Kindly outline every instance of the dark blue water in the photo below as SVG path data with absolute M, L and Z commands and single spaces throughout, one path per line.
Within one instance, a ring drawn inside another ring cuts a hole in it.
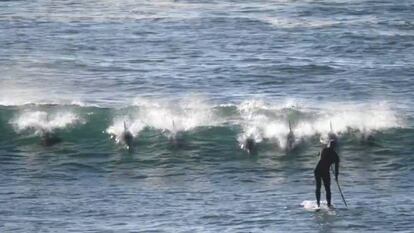
M 131 1 L 0 1 L 0 232 L 370 232 L 409 232 L 413 230 L 414 153 L 414 3 L 409 1 Z M 334 211 L 311 212 L 308 208 L 314 199 L 313 169 L 317 161 L 317 155 L 331 130 L 338 135 L 340 144 L 338 150 L 341 160 L 339 180 L 349 207 L 345 208 L 336 185 L 332 183 Z M 256 146 L 252 154 L 243 149 L 247 138 L 253 139 Z M 296 139 L 291 150 L 288 145 L 289 121 Z M 132 134 L 133 141 L 127 144 L 124 137 L 125 129 Z M 53 140 L 45 140 L 49 134 Z

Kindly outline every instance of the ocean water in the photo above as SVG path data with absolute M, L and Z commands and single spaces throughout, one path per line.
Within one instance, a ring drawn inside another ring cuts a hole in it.
M 414 103 L 414 2 L 409 0 L 255 1 L 211 1 L 195 0 L 159 1 L 103 0 L 78 1 L 17 0 L 0 2 L 0 232 L 412 232 L 414 228 Z M 334 210 L 315 212 L 308 209 L 315 203 L 313 170 L 318 160 L 318 154 L 331 130 L 339 137 L 340 172 L 339 180 L 348 208 L 343 203 L 336 184 L 332 182 Z M 254 140 L 256 148 L 250 153 L 243 149 L 248 138 Z M 296 138 L 292 149 L 288 145 L 289 122 Z M 125 128 L 134 139 L 129 150 L 124 139 Z

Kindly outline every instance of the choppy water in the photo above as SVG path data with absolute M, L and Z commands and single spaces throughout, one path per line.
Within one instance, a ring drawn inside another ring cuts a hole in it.
M 409 232 L 413 230 L 414 192 L 414 3 L 409 1 L 199 1 L 0 1 L 0 232 L 354 232 Z M 314 199 L 313 169 L 323 140 L 330 131 L 330 126 L 339 137 L 341 162 L 340 182 L 350 209 L 344 207 L 336 186 L 332 184 L 335 211 L 311 212 L 302 207 Z M 250 154 L 240 148 L 248 137 L 255 140 L 258 149 Z M 45 132 L 50 132 L 61 141 L 47 147 L 41 140 Z M 131 151 L 123 141 L 124 123 L 134 138 Z M 286 150 L 290 122 L 296 139 L 293 150 Z

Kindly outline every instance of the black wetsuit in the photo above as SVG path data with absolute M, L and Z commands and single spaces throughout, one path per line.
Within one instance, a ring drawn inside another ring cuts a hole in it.
M 324 185 L 326 193 L 326 198 L 328 206 L 332 205 L 331 204 L 330 178 L 330 171 L 329 171 L 332 164 L 335 163 L 335 176 L 337 179 L 339 172 L 339 157 L 333 148 L 324 148 L 321 152 L 320 159 L 314 171 L 315 178 L 316 182 L 316 191 L 315 191 L 318 207 L 320 204 L 320 199 L 321 181 L 323 180 Z

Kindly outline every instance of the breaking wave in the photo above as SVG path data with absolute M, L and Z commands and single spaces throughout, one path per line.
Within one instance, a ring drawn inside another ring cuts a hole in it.
M 236 142 L 242 147 L 246 139 L 253 139 L 255 143 L 271 143 L 284 150 L 287 144 L 287 136 L 291 130 L 295 137 L 295 146 L 315 137 L 325 139 L 330 131 L 341 137 L 352 135 L 364 139 L 381 132 L 396 128 L 406 128 L 404 114 L 400 113 L 387 103 L 329 103 L 317 105 L 307 104 L 299 101 L 267 102 L 263 100 L 247 100 L 240 103 L 218 104 L 213 104 L 202 98 L 195 97 L 177 101 L 169 100 L 156 100 L 141 98 L 136 98 L 130 106 L 116 108 L 110 108 L 76 105 L 36 105 L 6 106 L 0 107 L 3 116 L 0 123 L 2 128 L 14 135 L 40 135 L 44 132 L 61 132 L 75 141 L 81 141 L 83 136 L 94 134 L 98 137 L 113 138 L 115 142 L 120 142 L 122 136 L 126 131 L 130 132 L 136 142 L 150 134 L 157 134 L 169 139 L 184 133 L 199 140 L 204 140 L 197 134 L 201 131 L 212 130 L 201 135 L 207 140 L 211 137 L 225 138 L 230 137 L 235 140 L 222 140 Z M 221 128 L 226 130 L 213 130 Z M 225 135 L 212 135 L 216 133 Z

